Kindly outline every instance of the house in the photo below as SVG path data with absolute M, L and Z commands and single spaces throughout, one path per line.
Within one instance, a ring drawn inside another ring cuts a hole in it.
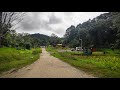
M 57 44 L 56 47 L 62 47 L 62 44 Z

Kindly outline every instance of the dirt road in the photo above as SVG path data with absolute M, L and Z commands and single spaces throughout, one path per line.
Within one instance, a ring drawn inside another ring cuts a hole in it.
M 23 68 L 18 70 L 11 73 L 6 74 L 1 77 L 2 78 L 95 78 L 91 75 L 88 75 L 88 74 L 75 68 L 68 64 L 50 55 L 45 49 L 46 48 L 42 48 L 42 54 L 40 55 L 40 59 L 35 62 L 34 63 Z

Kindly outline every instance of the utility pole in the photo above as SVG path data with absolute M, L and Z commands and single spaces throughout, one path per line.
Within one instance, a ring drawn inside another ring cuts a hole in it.
M 82 50 L 82 39 L 80 39 L 80 30 L 79 33 L 79 41 L 81 46 L 80 46 Z
M 82 39 L 78 39 L 81 41 L 81 50 L 82 48 Z

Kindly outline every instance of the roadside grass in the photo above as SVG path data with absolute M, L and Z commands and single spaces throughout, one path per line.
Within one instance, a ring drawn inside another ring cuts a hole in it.
M 109 53 L 105 54 L 104 54 L 101 52 L 92 52 L 94 53 L 90 56 L 84 56 L 83 53 L 77 52 L 58 52 L 54 49 L 56 48 L 50 48 L 50 51 L 54 53 L 52 53 L 50 54 L 72 65 L 73 66 L 74 66 L 79 69 L 87 72 L 94 75 L 94 76 L 102 78 L 120 78 L 120 58 L 119 54 L 117 54 L 113 52 L 110 51 L 110 55 Z M 48 47 L 47 50 L 48 51 L 49 51 Z
M 117 55 L 120 55 L 120 50 L 118 49 L 114 49 L 114 51 L 110 49 L 105 49 L 107 48 L 103 49 L 98 49 L 98 51 L 104 52 L 108 55 L 115 55 L 113 56 Z
M 56 52 L 58 50 L 53 47 L 48 47 L 46 50 L 46 51 L 51 52 Z
M 0 48 L 0 74 L 5 71 L 7 71 L 13 68 L 18 69 L 25 66 L 30 64 L 37 60 L 39 57 L 40 52 L 41 54 L 41 49 L 39 48 L 28 50 L 16 50 L 15 48 L 11 48 L 3 47 L 5 48 Z

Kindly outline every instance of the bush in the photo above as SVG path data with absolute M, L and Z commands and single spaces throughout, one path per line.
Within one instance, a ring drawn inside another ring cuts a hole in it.
M 32 54 L 35 55 L 39 53 L 40 53 L 40 49 L 36 49 L 32 51 Z
M 21 50 L 21 47 L 18 47 L 15 49 L 20 50 Z
M 26 49 L 30 50 L 30 44 L 26 44 L 25 47 Z

